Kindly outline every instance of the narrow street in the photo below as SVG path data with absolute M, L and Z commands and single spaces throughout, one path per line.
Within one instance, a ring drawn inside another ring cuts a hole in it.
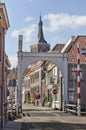
M 61 112 L 56 110 L 52 110 L 51 108 L 40 107 L 34 106 L 28 106 L 28 108 L 26 107 L 27 109 L 24 108 L 23 111 L 22 121 L 21 130 L 86 130 L 86 125 L 85 125 L 86 123 L 82 124 L 84 125 L 78 123 L 79 118 L 75 116 L 71 115 L 70 114 Z M 80 122 L 83 122 L 84 118 L 86 121 L 86 117 L 83 117 L 83 120 Z M 73 123 L 73 119 L 75 120 Z M 78 119 L 77 121 L 76 123 L 76 119 Z M 81 118 L 82 120 L 82 117 Z
M 22 121 L 23 121 L 21 130 L 34 130 L 32 129 L 37 130 L 78 130 L 79 128 L 79 127 L 72 124 L 66 122 L 62 120 L 56 115 L 55 116 L 54 112 L 50 111 L 28 111 L 30 112 L 26 111 L 23 113 L 23 117 Z

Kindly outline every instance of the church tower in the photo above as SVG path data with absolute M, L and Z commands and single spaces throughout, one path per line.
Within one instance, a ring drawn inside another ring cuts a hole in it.
M 38 27 L 38 35 L 36 40 L 34 44 L 32 45 L 31 46 L 31 52 L 48 52 L 50 49 L 50 43 L 49 45 L 45 39 L 44 40 L 43 29 L 43 23 L 41 19 L 41 15 L 39 20 Z

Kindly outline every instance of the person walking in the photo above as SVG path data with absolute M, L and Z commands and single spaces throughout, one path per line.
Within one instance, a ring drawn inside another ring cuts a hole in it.
M 39 102 L 37 98 L 37 107 L 39 104 Z

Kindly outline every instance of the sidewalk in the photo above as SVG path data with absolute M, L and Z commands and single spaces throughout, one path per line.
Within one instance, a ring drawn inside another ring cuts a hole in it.
M 8 121 L 4 128 L 0 129 L 3 130 L 21 130 L 21 126 L 22 122 L 20 121 Z
M 37 106 L 38 105 L 29 104 L 25 103 L 27 104 L 23 104 L 22 107 L 23 110 L 30 110 L 28 111 L 33 110 L 41 110 L 39 111 L 44 110 L 53 110 L 53 108 L 49 107 L 47 107 L 39 105 Z
M 12 121 L 8 121 L 4 128 L 0 130 L 21 130 L 22 120 L 23 119 L 19 119 Z M 32 104 L 23 104 L 22 107 L 22 109 L 27 111 L 27 110 L 31 111 L 32 110 L 38 110 L 36 111 L 41 110 L 52 110 L 52 108 L 48 107 L 50 108 L 46 107 L 39 106 L 35 106 Z

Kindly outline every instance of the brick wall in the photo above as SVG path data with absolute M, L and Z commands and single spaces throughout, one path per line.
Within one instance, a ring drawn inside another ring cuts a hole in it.
M 76 94 L 77 94 L 77 77 L 76 78 L 76 79 L 73 79 L 72 74 L 72 69 L 74 64 L 74 68 L 78 68 L 77 67 L 77 42 L 80 42 L 80 49 L 85 48 L 86 48 L 86 36 L 78 36 L 75 41 L 75 42 L 72 46 L 68 52 L 68 91 L 70 87 L 73 86 L 73 82 L 76 82 L 74 83 L 75 87 Z M 82 55 L 80 51 L 80 61 L 81 75 L 82 77 L 80 81 L 80 86 L 81 100 L 81 105 L 83 106 L 84 103 L 86 106 L 86 56 Z M 73 69 L 75 70 L 77 69 L 75 69 Z M 77 75 L 76 73 L 76 77 Z
M 85 48 L 86 48 L 86 36 L 78 36 L 76 40 L 75 41 L 75 42 L 72 46 L 68 52 L 68 62 L 76 62 L 77 64 L 77 42 L 80 42 L 80 49 Z M 80 55 L 80 61 L 83 65 L 84 62 L 86 65 L 86 56 L 85 56 L 81 54 Z

